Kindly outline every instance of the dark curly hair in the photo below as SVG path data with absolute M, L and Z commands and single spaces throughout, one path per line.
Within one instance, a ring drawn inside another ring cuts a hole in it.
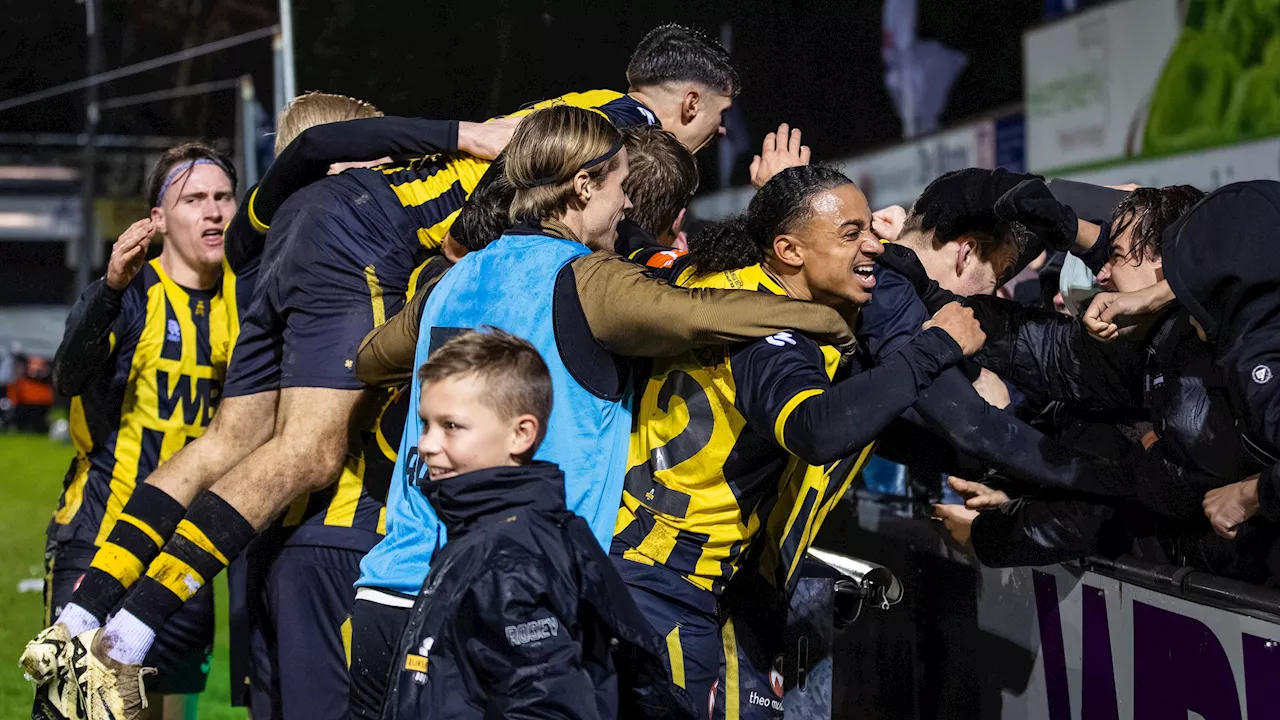
M 719 272 L 746 267 L 763 261 L 770 252 L 775 238 L 792 230 L 810 218 L 812 211 L 811 200 L 816 194 L 854 183 L 847 176 L 834 169 L 817 166 L 799 166 L 786 169 L 771 178 L 753 197 L 746 213 L 723 222 L 710 224 L 690 241 L 689 261 L 699 273 Z
M 1161 257 L 1164 231 L 1201 199 L 1206 193 L 1188 185 L 1176 185 L 1162 188 L 1142 187 L 1131 191 L 1116 208 L 1112 217 L 1111 237 L 1116 237 L 1132 226 L 1133 230 L 1129 258 L 1140 262 Z

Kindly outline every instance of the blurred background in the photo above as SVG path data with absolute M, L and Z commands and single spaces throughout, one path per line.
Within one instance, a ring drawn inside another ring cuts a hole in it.
M 150 163 L 163 149 L 189 138 L 211 139 L 235 156 L 244 190 L 270 162 L 274 117 L 289 97 L 311 89 L 346 94 L 372 102 L 387 114 L 482 120 L 561 93 L 594 88 L 626 89 L 624 70 L 633 45 L 654 25 L 674 21 L 700 28 L 729 48 L 745 85 L 728 119 L 728 135 L 699 156 L 703 182 L 690 212 L 703 221 L 742 211 L 751 195 L 746 169 L 763 136 L 783 121 L 801 128 L 816 160 L 843 168 L 877 206 L 909 204 L 932 178 L 961 167 L 1003 167 L 1097 183 L 1192 184 L 1206 191 L 1238 179 L 1280 178 L 1280 4 L 1272 0 L 847 0 L 694 2 L 670 0 L 277 0 L 7 0 L 0 19 L 0 428 L 66 434 L 48 377 L 67 311 L 81 288 L 102 273 L 110 245 L 125 227 L 148 213 L 141 183 Z M 12 655 L 38 625 L 42 530 L 72 449 L 39 437 L 0 434 L 0 465 L 8 474 L 0 537 L 0 603 L 17 608 L 12 622 L 0 624 L 0 656 Z M 231 717 L 225 675 L 216 671 L 204 717 Z M 29 689 L 9 673 L 0 678 L 0 706 L 17 708 L 29 700 Z M 902 469 L 868 472 L 867 484 L 889 493 L 903 490 Z

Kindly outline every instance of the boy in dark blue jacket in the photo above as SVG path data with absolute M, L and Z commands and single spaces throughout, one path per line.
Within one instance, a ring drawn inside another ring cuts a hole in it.
M 435 350 L 419 372 L 423 429 L 416 450 L 428 478 L 421 486 L 447 530 L 449 541 L 438 550 L 403 634 L 383 710 L 385 719 L 520 717 L 531 718 L 693 717 L 692 701 L 669 680 L 665 641 L 650 628 L 584 520 L 566 509 L 563 476 L 557 465 L 531 461 L 544 434 L 553 399 L 550 375 L 535 347 L 523 340 L 493 328 L 486 332 L 466 331 Z

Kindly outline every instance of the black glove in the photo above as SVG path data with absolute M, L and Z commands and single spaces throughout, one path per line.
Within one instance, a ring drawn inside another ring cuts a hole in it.
M 1003 169 L 992 170 L 975 168 L 969 168 L 944 174 L 930 183 L 912 208 L 912 214 L 920 214 L 924 231 L 933 230 L 939 243 L 949 242 L 965 232 L 997 221 L 995 207 L 998 200 L 1017 185 L 1027 180 L 1040 178 L 1035 175 L 1011 172 Z
M 895 271 L 907 278 L 913 285 L 917 294 L 924 303 L 930 316 L 950 302 L 964 299 L 940 287 L 937 282 L 931 279 L 915 253 L 910 248 L 894 243 L 886 243 L 884 247 L 884 253 L 876 260 L 879 264 Z
M 1068 252 L 1074 245 L 1078 231 L 1077 216 L 1071 207 L 1061 203 L 1056 199 L 1043 181 L 1038 179 L 1029 179 L 1020 183 L 1002 195 L 995 204 L 995 212 L 1003 220 L 1021 223 L 1034 233 L 1049 248 L 1057 251 Z

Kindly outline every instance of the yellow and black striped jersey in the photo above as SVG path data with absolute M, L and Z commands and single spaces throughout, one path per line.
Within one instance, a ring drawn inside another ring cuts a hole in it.
M 611 553 L 645 565 L 663 564 L 699 588 L 719 594 L 732 576 L 741 556 L 763 528 L 792 545 L 810 537 L 821 519 L 811 511 L 830 508 L 826 490 L 851 478 L 861 460 L 812 469 L 786 450 L 783 431 L 789 416 L 802 401 L 828 389 L 840 365 L 841 353 L 798 334 L 783 333 L 741 346 L 703 349 L 654 363 L 653 371 L 638 390 L 624 493 Z M 681 273 L 677 283 L 689 287 L 730 288 L 785 294 L 758 264 L 741 270 L 696 277 L 691 269 Z
M 218 402 L 230 351 L 231 329 L 238 321 L 237 309 L 218 288 L 203 291 L 184 288 L 168 277 L 157 258 L 146 264 L 120 295 L 120 310 L 111 327 L 108 356 L 96 359 L 100 366 L 88 370 L 88 379 L 81 391 L 72 398 L 70 410 L 71 437 L 76 451 L 50 531 L 54 540 L 78 540 L 100 544 L 109 534 L 137 484 L 191 440 L 203 434 Z M 63 357 L 63 363 L 85 362 L 83 357 Z
M 396 198 L 413 219 L 420 244 L 428 250 L 439 249 L 464 202 L 475 188 L 491 162 L 460 154 L 455 156 L 433 155 L 404 164 L 379 167 Z M 593 90 L 579 93 L 570 93 L 533 104 L 510 115 L 524 116 L 538 109 L 558 105 L 566 105 L 597 110 L 619 127 L 656 124 L 657 120 L 652 111 L 626 94 L 610 90 Z

